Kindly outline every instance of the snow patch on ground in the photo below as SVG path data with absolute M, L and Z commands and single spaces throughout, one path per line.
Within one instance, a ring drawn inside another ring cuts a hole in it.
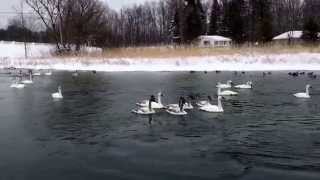
M 136 59 L 130 58 L 110 59 L 86 57 L 72 58 L 34 58 L 30 59 L 16 58 L 0 58 L 0 68 L 11 67 L 37 69 L 75 70 L 88 70 L 107 71 L 111 72 L 116 71 L 192 71 L 214 71 L 218 70 L 227 71 L 264 71 L 293 70 L 320 70 L 320 53 L 298 53 L 296 54 L 288 54 L 266 55 L 255 54 L 249 55 L 225 55 L 221 56 L 199 57 L 181 58 L 159 59 Z
M 28 49 L 28 56 L 31 58 L 25 59 L 24 56 L 24 47 L 23 43 L 11 42 L 0 42 L 0 68 L 13 67 L 19 68 L 38 69 L 72 70 L 79 70 L 114 71 L 196 71 L 214 71 L 218 70 L 227 71 L 267 71 L 290 70 L 320 70 L 320 53 L 304 53 L 282 54 L 264 54 L 252 53 L 242 54 L 198 57 L 158 59 L 136 58 L 119 58 L 109 59 L 101 57 L 82 57 L 62 58 L 50 56 L 54 49 L 54 45 L 44 44 L 29 43 L 27 47 Z M 85 49 L 88 52 L 102 52 L 102 49 L 90 47 Z
M 25 56 L 25 46 L 23 42 L 16 42 L 0 41 L 0 58 L 24 58 Z M 51 44 L 39 43 L 26 43 L 26 47 L 27 57 L 34 58 L 50 57 L 54 54 L 55 50 L 55 45 Z M 82 51 L 82 52 L 89 53 L 101 53 L 102 49 L 101 48 L 91 47 L 84 47 Z

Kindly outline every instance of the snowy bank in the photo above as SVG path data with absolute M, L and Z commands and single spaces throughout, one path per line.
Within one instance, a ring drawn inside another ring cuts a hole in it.
M 266 71 L 289 70 L 320 70 L 320 53 L 297 53 L 293 54 L 285 54 L 263 55 L 259 54 L 243 55 L 227 55 L 204 57 L 177 58 L 159 59 L 138 59 L 128 58 L 110 59 L 95 57 L 97 58 L 89 57 L 55 58 L 54 57 L 48 58 L 33 58 L 29 59 L 15 58 L 0 58 L 0 68 L 11 67 L 37 69 L 73 70 L 88 70 L 107 71 L 111 72 L 116 71 L 192 71 L 213 71 L 217 70 L 228 71 Z
M 29 59 L 24 59 L 24 44 L 16 42 L 6 42 L 0 41 L 0 68 L 12 67 L 34 69 L 78 70 L 117 71 L 203 71 L 213 71 L 217 70 L 228 71 L 254 71 L 299 70 L 320 70 L 320 53 L 303 53 L 281 54 L 244 53 L 232 55 L 206 56 L 183 58 L 154 58 L 150 59 L 144 58 L 116 58 L 110 59 L 102 57 L 79 57 L 61 58 L 52 56 L 52 52 L 54 51 L 54 45 L 35 43 L 28 43 L 27 48 Z M 93 47 L 86 47 L 84 51 L 91 53 L 102 52 L 102 49 Z
M 25 46 L 23 42 L 16 42 L 0 41 L 0 58 L 24 58 L 25 56 Z M 28 43 L 27 42 L 26 47 L 27 56 L 31 58 L 51 57 L 54 54 L 55 50 L 55 45 L 51 44 L 39 43 Z M 102 49 L 101 48 L 91 47 L 84 47 L 81 51 L 85 53 L 101 53 Z

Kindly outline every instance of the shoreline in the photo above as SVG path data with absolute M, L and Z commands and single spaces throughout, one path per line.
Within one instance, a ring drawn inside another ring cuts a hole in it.
M 92 57 L 71 57 L 65 58 L 61 57 L 35 58 L 26 59 L 22 58 L 0 58 L 0 68 L 2 69 L 10 67 L 29 69 L 38 69 L 65 70 L 72 71 L 76 70 L 83 71 L 117 72 L 136 72 L 140 71 L 149 72 L 172 71 L 170 72 L 189 71 L 295 71 L 303 70 L 308 71 L 315 71 L 320 70 L 320 53 L 293 53 L 289 54 L 285 53 L 281 54 L 254 54 L 243 55 L 245 54 L 225 55 L 198 57 L 172 58 L 114 58 Z

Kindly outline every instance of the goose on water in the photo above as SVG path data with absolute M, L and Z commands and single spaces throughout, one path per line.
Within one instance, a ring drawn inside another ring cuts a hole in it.
M 311 98 L 309 91 L 309 89 L 312 87 L 309 85 L 310 84 L 306 85 L 306 92 L 303 92 L 294 94 L 295 97 L 300 98 Z

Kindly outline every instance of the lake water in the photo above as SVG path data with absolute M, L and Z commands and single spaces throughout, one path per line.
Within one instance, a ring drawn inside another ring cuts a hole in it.
M 242 75 L 235 75 L 231 72 L 214 73 L 165 72 L 153 73 L 101 73 L 81 72 L 78 78 L 72 78 L 71 72 L 54 72 L 52 77 L 35 77 L 35 83 L 22 90 L 9 89 L 12 79 L 9 75 L 0 74 L 0 179 L 7 180 L 35 180 L 106 179 L 125 180 L 129 179 L 148 180 L 230 179 L 248 180 L 271 179 L 320 179 L 320 82 L 316 79 L 310 79 L 306 76 L 295 78 L 289 77 L 286 72 L 274 72 L 264 77 L 261 72 L 253 72 Z M 135 103 L 161 91 L 164 93 L 163 103 L 176 103 L 179 96 L 195 95 L 203 99 L 209 95 L 215 97 L 216 92 L 215 85 L 218 81 L 224 82 L 230 79 L 236 84 L 252 80 L 255 88 L 251 90 L 241 90 L 238 97 L 227 98 L 223 100 L 225 112 L 220 114 L 213 114 L 192 110 L 187 116 L 181 117 L 171 116 L 162 110 L 151 118 L 130 113 L 135 107 Z M 304 91 L 306 83 L 312 84 L 312 99 L 308 100 L 297 99 L 291 94 Z M 50 94 L 56 91 L 58 85 L 62 85 L 64 99 L 60 101 L 53 101 Z

